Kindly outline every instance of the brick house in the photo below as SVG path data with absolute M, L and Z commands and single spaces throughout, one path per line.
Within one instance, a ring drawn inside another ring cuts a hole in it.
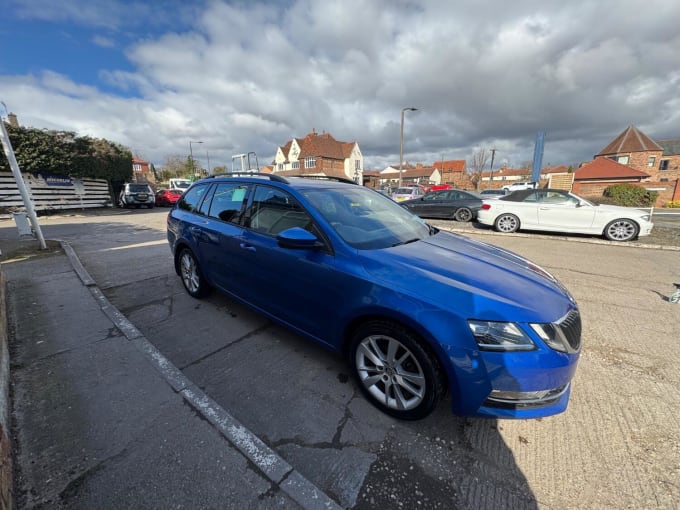
M 155 183 L 155 176 L 151 170 L 149 162 L 146 161 L 136 156 L 133 156 L 132 160 L 133 178 L 133 182 L 142 183 Z
M 595 156 L 594 160 L 603 159 L 608 159 L 648 175 L 640 181 L 640 185 L 659 192 L 658 207 L 668 201 L 680 199 L 680 139 L 653 140 L 634 126 L 629 126 L 615 138 Z
M 363 156 L 357 142 L 344 142 L 338 141 L 328 133 L 320 134 L 313 130 L 303 138 L 293 138 L 278 148 L 272 166 L 273 173 L 303 175 L 325 175 L 346 178 L 359 183 L 363 183 Z
M 617 162 L 609 158 L 596 158 L 592 161 L 584 164 L 574 172 L 573 192 L 586 198 L 591 197 L 601 197 L 605 189 L 609 186 L 615 184 L 629 183 L 638 184 L 645 180 L 648 180 L 650 176 L 646 173 L 626 165 Z
M 441 175 L 441 183 L 453 184 L 456 187 L 463 187 L 462 184 L 468 184 L 469 179 L 468 178 L 466 168 L 466 160 L 444 160 L 433 163 L 433 167 L 439 171 Z

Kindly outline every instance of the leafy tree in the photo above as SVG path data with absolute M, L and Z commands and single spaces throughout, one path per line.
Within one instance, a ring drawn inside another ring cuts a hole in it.
M 77 136 L 74 132 L 36 129 L 6 125 L 20 170 L 29 173 L 43 173 L 81 178 L 107 179 L 115 186 L 132 178 L 132 153 L 121 145 L 102 139 Z M 0 171 L 11 171 L 3 151 L 0 155 Z

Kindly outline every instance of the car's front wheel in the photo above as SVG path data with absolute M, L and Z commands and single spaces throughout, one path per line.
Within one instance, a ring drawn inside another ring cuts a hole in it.
M 401 419 L 412 420 L 423 418 L 432 412 L 446 392 L 441 368 L 435 356 L 423 347 L 422 341 L 417 335 L 397 324 L 389 321 L 375 320 L 362 325 L 353 336 L 350 351 L 350 362 L 361 390 L 371 403 L 387 414 Z
M 202 273 L 197 260 L 192 251 L 185 247 L 181 252 L 179 258 L 179 271 L 182 282 L 186 290 L 192 297 L 197 298 L 203 297 L 209 293 L 210 288 Z
M 627 219 L 618 219 L 609 223 L 605 228 L 604 235 L 608 240 L 625 242 L 636 238 L 639 232 L 639 227 L 634 221 Z
M 495 219 L 494 225 L 495 229 L 500 232 L 505 233 L 511 233 L 515 232 L 519 229 L 520 223 L 519 218 L 512 214 L 502 214 Z
M 470 222 L 473 216 L 472 212 L 469 208 L 465 207 L 460 207 L 462 208 L 457 209 L 454 215 L 454 220 L 461 222 Z

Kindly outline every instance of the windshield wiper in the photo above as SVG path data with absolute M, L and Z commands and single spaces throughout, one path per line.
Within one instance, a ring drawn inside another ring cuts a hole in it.
M 407 240 L 398 242 L 390 246 L 393 247 L 394 247 L 411 243 L 416 242 L 420 240 L 420 238 L 414 238 Z

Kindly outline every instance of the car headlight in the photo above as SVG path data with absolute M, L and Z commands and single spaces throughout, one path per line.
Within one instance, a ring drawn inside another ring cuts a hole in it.
M 560 327 L 550 323 L 532 323 L 530 326 L 542 340 L 550 347 L 555 350 L 562 352 L 569 352 L 568 343 Z
M 536 349 L 536 346 L 529 336 L 515 323 L 507 322 L 469 320 L 468 324 L 479 347 L 484 350 L 499 351 L 524 351 Z

